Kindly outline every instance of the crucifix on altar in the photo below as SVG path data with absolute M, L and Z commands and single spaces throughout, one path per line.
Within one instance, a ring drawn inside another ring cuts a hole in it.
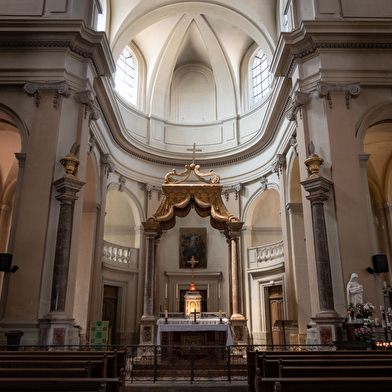
M 194 282 L 194 268 L 195 264 L 199 263 L 199 261 L 195 260 L 194 256 L 192 256 L 191 260 L 186 261 L 191 265 L 192 271 L 191 283 L 189 291 L 184 295 L 185 303 L 185 318 L 191 318 L 194 314 L 194 323 L 196 323 L 197 314 L 201 315 L 201 295 L 196 289 Z

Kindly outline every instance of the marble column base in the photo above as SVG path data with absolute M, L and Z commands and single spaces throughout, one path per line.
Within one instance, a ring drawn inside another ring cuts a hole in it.
M 41 330 L 41 345 L 80 345 L 79 332 L 78 328 L 75 328 L 75 320 L 70 318 L 63 312 L 51 312 L 42 319 L 39 320 L 39 326 Z
M 246 325 L 247 321 L 241 314 L 241 318 L 231 318 L 230 321 L 231 331 L 234 345 L 235 344 L 247 344 L 248 342 L 248 336 L 247 329 Z
M 345 318 L 338 315 L 336 311 L 330 310 L 332 311 L 323 311 L 310 319 L 313 321 L 317 334 L 317 343 L 312 344 L 327 345 L 333 344 L 334 341 L 338 341 L 342 340 L 343 332 L 343 325 Z
M 157 333 L 156 318 L 154 317 L 141 317 L 143 318 L 139 321 L 140 327 L 140 345 L 155 345 L 157 340 Z

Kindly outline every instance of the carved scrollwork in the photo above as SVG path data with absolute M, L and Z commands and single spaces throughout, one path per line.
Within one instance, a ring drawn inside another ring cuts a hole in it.
M 294 121 L 298 120 L 296 115 L 301 106 L 307 105 L 311 101 L 311 97 L 310 94 L 302 92 L 296 91 L 292 102 L 289 108 L 286 113 L 286 118 L 290 121 Z
M 187 180 L 190 176 L 192 171 L 194 171 L 197 178 L 201 181 L 210 184 L 219 184 L 220 180 L 220 176 L 212 171 L 212 168 L 209 173 L 201 173 L 199 170 L 201 165 L 196 165 L 192 163 L 191 165 L 185 165 L 185 171 L 181 173 L 177 173 L 176 169 L 174 169 L 170 172 L 166 174 L 165 179 L 165 184 L 179 184 Z M 208 180 L 204 179 L 204 177 L 213 177 Z M 182 179 L 176 179 L 172 176 L 180 177 Z

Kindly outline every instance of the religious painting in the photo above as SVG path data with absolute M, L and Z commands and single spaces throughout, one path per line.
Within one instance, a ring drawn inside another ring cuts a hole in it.
M 191 264 L 187 262 L 193 258 L 199 263 L 194 263 L 194 268 L 207 268 L 207 228 L 180 228 L 180 253 L 179 264 L 180 268 L 191 268 Z

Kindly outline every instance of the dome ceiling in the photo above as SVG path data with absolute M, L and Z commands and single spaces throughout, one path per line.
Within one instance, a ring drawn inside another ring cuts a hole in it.
M 242 103 L 244 87 L 241 78 L 241 65 L 247 52 L 256 50 L 260 46 L 270 59 L 274 48 L 276 8 L 275 0 L 253 1 L 234 0 L 224 1 L 182 2 L 168 1 L 129 1 L 111 0 L 111 23 L 110 38 L 115 60 L 126 45 L 130 44 L 142 55 L 145 62 L 145 101 L 137 107 L 148 117 L 150 133 L 149 137 L 144 134 L 142 124 L 138 130 L 129 113 L 135 110 L 121 105 L 126 129 L 124 137 L 134 145 L 154 154 L 164 151 L 167 156 L 174 158 L 194 143 L 202 147 L 201 158 L 207 158 L 219 151 L 226 156 L 235 152 L 237 146 L 249 142 L 260 130 L 261 118 L 256 116 L 254 128 L 245 135 L 238 135 L 236 119 L 248 110 Z

